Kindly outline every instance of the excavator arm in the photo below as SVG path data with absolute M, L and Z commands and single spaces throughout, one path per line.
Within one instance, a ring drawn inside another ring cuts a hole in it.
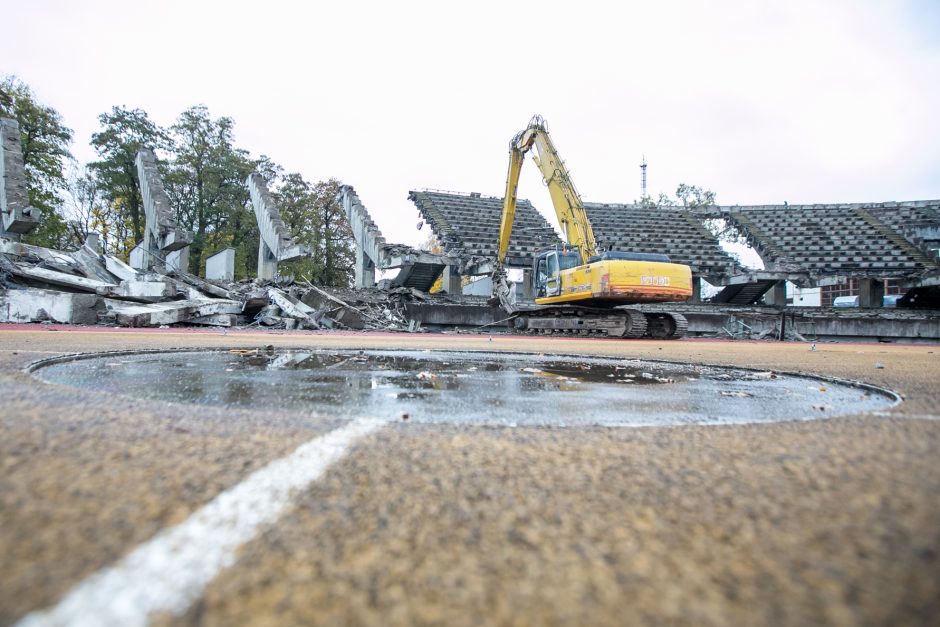
M 567 243 L 578 249 L 582 263 L 587 263 L 588 258 L 597 254 L 597 245 L 581 199 L 549 135 L 543 117 L 536 115 L 531 119 L 527 128 L 516 135 L 510 143 L 510 160 L 503 206 L 497 255 L 497 267 L 502 268 L 507 254 L 516 207 L 518 182 L 525 154 L 534 146 L 538 155 L 533 155 L 533 159 L 538 167 L 549 190 L 555 212 Z

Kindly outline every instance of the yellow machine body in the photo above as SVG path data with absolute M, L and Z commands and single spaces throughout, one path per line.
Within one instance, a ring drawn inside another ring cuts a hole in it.
M 618 260 L 602 260 L 557 272 L 560 284 L 557 294 L 547 295 L 552 292 L 552 278 L 546 281 L 548 294 L 534 298 L 537 305 L 546 305 L 578 302 L 583 305 L 631 304 L 686 301 L 692 297 L 692 280 L 690 267 L 680 264 L 657 262 Z

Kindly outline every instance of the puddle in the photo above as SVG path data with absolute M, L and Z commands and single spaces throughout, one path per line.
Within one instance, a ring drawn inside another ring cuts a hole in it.
M 292 351 L 236 350 L 226 351 L 154 353 L 86 358 L 53 364 L 36 370 L 36 376 L 46 381 L 153 400 L 316 414 L 338 417 L 380 416 L 426 423 L 459 423 L 479 425 L 624 426 L 741 424 L 829 418 L 840 415 L 885 409 L 896 403 L 896 398 L 869 388 L 799 376 L 735 369 L 613 359 L 465 352 L 415 351 Z

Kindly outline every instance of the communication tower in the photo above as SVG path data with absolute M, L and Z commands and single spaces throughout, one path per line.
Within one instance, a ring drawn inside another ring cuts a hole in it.
M 642 162 L 640 166 L 641 170 L 641 198 L 647 198 L 647 163 L 645 159 L 645 155 L 642 156 Z

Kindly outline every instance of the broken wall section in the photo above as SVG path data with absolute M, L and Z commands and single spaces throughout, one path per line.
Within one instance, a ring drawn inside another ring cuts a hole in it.
M 165 266 L 169 269 L 185 271 L 188 269 L 189 247 L 193 240 L 192 234 L 179 228 L 174 217 L 171 205 L 158 170 L 154 152 L 149 149 L 143 149 L 138 152 L 136 162 L 146 221 L 145 226 L 144 239 L 131 255 L 132 263 L 135 268 L 148 270 L 158 266 Z
M 449 293 L 459 293 L 461 287 L 457 260 L 449 256 L 426 252 L 404 245 L 388 244 L 352 186 L 341 185 L 337 198 L 344 210 L 356 243 L 355 285 L 359 288 L 368 288 L 375 285 L 375 272 L 377 268 L 381 270 L 399 269 L 398 273 L 390 282 L 392 286 L 413 288 L 426 292 L 430 290 L 439 277 L 444 276 L 442 291 Z
M 28 233 L 39 224 L 40 210 L 30 206 L 29 203 L 19 126 L 16 120 L 0 117 L 0 215 L 2 215 L 2 228 L 0 228 L 0 236 L 13 240 L 18 241 L 22 234 Z
M 258 278 L 262 280 L 274 280 L 278 273 L 278 263 L 297 258 L 310 256 L 312 252 L 309 246 L 296 244 L 283 221 L 273 197 L 267 187 L 264 179 L 259 173 L 252 173 L 246 181 L 260 233 L 258 264 Z

